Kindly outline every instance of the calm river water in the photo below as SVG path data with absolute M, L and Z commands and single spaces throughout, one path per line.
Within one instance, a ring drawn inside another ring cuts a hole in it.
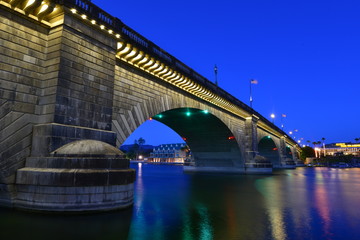
M 218 239 L 222 240 L 235 239 L 292 239 L 360 239 L 360 169 L 299 168 L 295 170 L 280 170 L 271 175 L 254 175 L 244 176 L 236 175 L 184 174 L 181 166 L 138 164 L 132 164 L 132 167 L 137 169 L 137 180 L 135 184 L 135 202 L 133 208 L 124 211 L 87 215 L 43 215 L 0 208 L 0 239 L 118 239 L 137 239 L 171 240 L 175 239 L 196 240 Z

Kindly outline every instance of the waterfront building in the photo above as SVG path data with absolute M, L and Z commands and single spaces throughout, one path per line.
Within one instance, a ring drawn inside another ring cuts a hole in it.
M 337 143 L 327 144 L 325 145 L 325 149 L 326 155 L 336 156 L 337 155 L 349 155 L 360 156 L 360 143 L 351 143 L 347 142 L 349 143 Z M 321 151 L 323 151 L 323 149 L 318 149 Z
M 154 148 L 152 153 L 150 153 L 150 157 L 148 158 L 148 162 L 167 162 L 180 163 L 184 163 L 185 160 L 188 155 L 189 149 L 185 143 L 176 143 L 172 144 L 162 144 L 159 146 Z

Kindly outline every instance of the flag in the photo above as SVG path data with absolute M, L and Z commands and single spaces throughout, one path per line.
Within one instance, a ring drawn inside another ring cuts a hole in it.
M 286 114 L 282 114 L 282 117 L 286 117 Z
M 215 74 L 217 74 L 218 69 L 216 65 L 215 64 L 214 69 Z
M 251 79 L 251 84 L 258 84 L 258 81 L 254 79 Z

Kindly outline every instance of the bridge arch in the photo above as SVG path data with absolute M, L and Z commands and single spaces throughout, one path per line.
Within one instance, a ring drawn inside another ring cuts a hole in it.
M 192 152 L 196 166 L 209 166 L 214 167 L 218 166 L 225 167 L 230 167 L 239 166 L 242 164 L 241 159 L 242 159 L 239 145 L 233 133 L 226 124 L 206 109 L 186 108 L 177 108 L 175 109 L 169 110 L 156 115 L 153 118 L 169 127 L 179 134 L 189 146 Z
M 200 101 L 196 98 L 159 80 L 155 77 L 137 70 L 119 62 L 115 67 L 114 93 L 112 119 L 112 131 L 116 132 L 117 136 L 116 145 L 119 147 L 142 123 L 151 118 L 160 122 L 168 126 L 181 136 L 187 138 L 187 142 L 192 151 L 195 163 L 199 165 L 216 166 L 221 164 L 224 166 L 239 166 L 243 167 L 245 158 L 244 153 L 245 144 L 246 140 L 244 131 L 245 119 L 241 120 L 237 117 L 230 114 L 226 111 L 204 101 Z M 206 143 L 211 146 L 206 148 Z M 188 111 L 190 116 L 185 115 Z M 197 144 L 195 139 L 200 140 Z M 158 117 L 161 115 L 165 116 L 162 118 Z M 175 121 L 175 119 L 180 119 L 180 121 Z M 206 132 L 210 135 L 205 136 Z M 208 133 L 212 132 L 212 136 Z
M 261 138 L 258 144 L 258 151 L 260 155 L 266 158 L 273 164 L 273 167 L 280 167 L 281 165 L 281 160 L 279 152 L 279 146 L 277 146 L 275 142 L 272 138 L 271 136 L 265 136 Z

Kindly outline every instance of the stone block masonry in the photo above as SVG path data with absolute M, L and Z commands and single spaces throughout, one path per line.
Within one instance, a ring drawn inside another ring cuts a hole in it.
M 93 27 L 86 24 L 65 10 L 56 17 L 58 21 L 50 27 L 1 5 L 0 6 L 0 72 L 0 204 L 11 206 L 16 198 L 16 176 L 23 173 L 17 170 L 25 166 L 27 157 L 41 157 L 48 156 L 51 152 L 72 141 L 84 139 L 93 139 L 115 145 L 116 139 L 116 133 L 111 131 L 112 125 L 113 90 L 116 43 L 114 39 L 97 31 Z

